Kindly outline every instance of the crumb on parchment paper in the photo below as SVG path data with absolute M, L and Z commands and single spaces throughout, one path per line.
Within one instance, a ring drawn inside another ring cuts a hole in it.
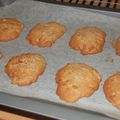
M 105 61 L 108 62 L 113 63 L 114 61 L 113 57 L 110 55 L 106 57 Z

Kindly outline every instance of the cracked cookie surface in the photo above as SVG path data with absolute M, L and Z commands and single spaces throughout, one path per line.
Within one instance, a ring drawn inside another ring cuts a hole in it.
M 116 73 L 109 77 L 105 82 L 103 87 L 105 95 L 107 99 L 111 104 L 112 102 L 112 105 L 120 109 L 120 72 Z
M 92 67 L 86 64 L 80 63 L 69 63 L 63 67 L 61 69 L 60 68 L 56 74 L 57 88 L 56 94 L 57 92 L 57 94 L 60 98 L 61 99 L 68 102 L 74 102 L 78 101 L 81 97 L 85 97 L 90 96 L 98 89 L 101 79 L 101 77 L 99 73 Z
M 66 30 L 65 26 L 62 25 L 62 24 L 55 22 L 51 22 L 47 23 L 39 23 L 32 28 L 29 32 L 27 36 L 27 40 L 33 45 L 34 45 L 41 47 L 51 47 L 55 41 L 61 37 L 65 32 Z
M 19 36 L 23 30 L 24 28 L 24 24 L 17 19 L 15 18 L 0 18 L 0 41 L 4 41 L 2 42 L 13 40 L 19 37 Z
M 93 26 L 88 26 L 84 27 L 80 27 L 71 38 L 70 42 L 69 43 L 70 47 L 74 49 L 75 50 L 81 51 L 79 52 L 84 55 L 92 54 L 96 54 L 102 51 L 103 49 L 104 44 L 105 40 L 106 34 L 104 31 L 97 27 Z
M 15 84 L 19 86 L 24 86 L 29 85 L 37 81 L 39 76 L 43 74 L 44 71 L 46 66 L 46 62 L 43 56 L 37 53 L 25 53 L 18 56 L 15 56 L 10 59 L 7 64 L 5 70 L 9 77 L 10 77 L 12 84 Z

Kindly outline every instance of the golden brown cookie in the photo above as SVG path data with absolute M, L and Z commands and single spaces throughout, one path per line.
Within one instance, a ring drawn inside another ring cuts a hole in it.
M 119 55 L 120 57 L 120 36 L 116 41 L 114 45 L 115 50 L 117 55 Z
M 12 57 L 8 62 L 5 69 L 6 73 L 7 73 L 11 80 L 12 84 L 15 84 L 19 86 L 24 86 L 29 85 L 37 81 L 38 77 L 43 74 L 44 71 L 46 66 L 46 62 L 43 56 L 37 53 L 24 53 L 26 54 L 22 54 L 19 56 Z
M 0 54 L 0 59 L 2 59 L 3 55 L 1 51 Z
M 109 77 L 105 82 L 103 87 L 105 95 L 107 99 L 111 104 L 112 102 L 112 105 L 120 109 L 120 72 L 116 73 Z
M 70 47 L 81 52 L 81 54 L 85 55 L 90 54 L 95 54 L 101 52 L 103 48 L 105 40 L 106 34 L 106 33 L 99 28 L 97 27 L 92 26 L 88 26 L 86 27 L 80 27 L 71 38 L 70 42 L 69 43 Z
M 55 22 L 51 22 L 46 24 L 44 23 L 40 23 L 34 26 L 29 32 L 27 36 L 27 38 L 32 45 L 36 45 L 40 47 L 51 47 L 54 42 L 55 44 L 55 41 L 59 38 L 65 33 L 66 29 L 64 26 L 59 23 Z
M 58 84 L 56 94 L 57 92 L 57 94 L 60 98 L 61 99 L 68 102 L 75 102 L 77 101 L 82 97 L 90 96 L 98 89 L 100 81 L 101 81 L 101 76 L 95 69 L 90 66 L 86 64 L 78 63 L 70 63 L 66 65 L 63 68 L 59 69 L 56 75 L 56 79 L 57 83 Z
M 20 34 L 22 31 L 24 27 L 24 24 L 19 21 L 18 19 L 14 18 L 1 18 L 0 21 L 0 41 L 8 41 L 16 39 Z

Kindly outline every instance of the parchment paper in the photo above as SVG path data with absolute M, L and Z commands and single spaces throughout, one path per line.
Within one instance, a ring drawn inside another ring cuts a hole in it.
M 120 57 L 116 55 L 114 50 L 111 44 L 120 34 L 120 19 L 89 12 L 83 11 L 76 8 L 56 5 L 46 3 L 38 2 L 27 0 L 18 0 L 11 5 L 4 7 L 0 8 L 0 17 L 15 17 L 21 20 L 26 26 L 24 30 L 18 39 L 13 41 L 7 42 L 0 42 L 0 50 L 4 55 L 3 59 L 0 62 L 0 91 L 3 92 L 19 96 L 29 97 L 46 100 L 60 104 L 77 107 L 77 108 L 81 108 L 102 113 L 115 118 L 120 119 L 120 110 L 114 107 L 106 100 L 102 89 L 104 81 L 111 75 L 116 72 L 120 71 Z M 57 70 L 62 67 L 68 62 L 77 62 L 89 64 L 95 68 L 101 73 L 102 77 L 102 81 L 99 88 L 97 92 L 96 92 L 90 97 L 81 99 L 77 102 L 73 104 L 70 104 L 60 100 L 56 94 L 56 88 L 55 75 Z M 42 54 L 45 58 L 47 62 L 47 67 L 44 74 L 40 77 L 38 81 L 30 86 L 24 87 L 19 87 L 10 83 L 10 79 L 4 71 L 4 68 L 8 61 L 12 56 L 20 55 L 22 53 L 26 53 L 31 51 L 32 53 L 37 52 Z M 69 42 L 70 38 L 79 26 L 87 26 L 85 25 L 93 26 L 97 26 L 105 31 L 107 35 L 105 44 L 103 52 L 95 55 L 91 55 L 83 56 L 77 51 L 72 50 L 69 46 Z M 36 46 L 33 46 L 28 43 L 26 39 L 26 35 L 31 27 L 35 25 L 36 23 L 41 22 L 49 22 L 51 21 L 55 21 L 59 22 L 63 24 L 67 27 L 67 31 L 64 36 L 57 41 L 51 48 L 40 48 Z

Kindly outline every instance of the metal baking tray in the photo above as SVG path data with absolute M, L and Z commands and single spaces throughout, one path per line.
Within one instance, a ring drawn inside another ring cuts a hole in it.
M 84 120 L 82 119 L 87 120 L 113 120 L 112 118 L 108 118 L 108 117 L 94 112 L 86 111 L 85 110 L 68 107 L 56 104 L 46 101 L 33 99 L 32 99 L 20 97 L 15 96 L 3 93 L 0 93 L 0 105 L 5 106 L 12 108 L 14 108 L 18 110 L 29 111 L 27 112 L 33 113 L 39 115 L 47 116 L 47 117 L 64 120 Z
M 27 111 L 38 114 L 40 114 L 54 118 L 58 119 L 75 120 L 89 120 L 87 119 L 92 120 L 114 120 L 111 118 L 109 118 L 100 114 L 93 112 L 91 112 L 79 109 L 68 107 L 57 104 L 52 103 L 47 101 L 34 99 L 29 98 L 19 97 L 11 95 L 4 93 L 0 93 L 0 105 L 2 105 L 22 110 Z M 103 14 L 120 18 L 120 13 L 107 12 L 98 10 L 93 10 L 85 8 L 78 8 L 87 11 L 91 11 L 97 13 L 95 12 Z

